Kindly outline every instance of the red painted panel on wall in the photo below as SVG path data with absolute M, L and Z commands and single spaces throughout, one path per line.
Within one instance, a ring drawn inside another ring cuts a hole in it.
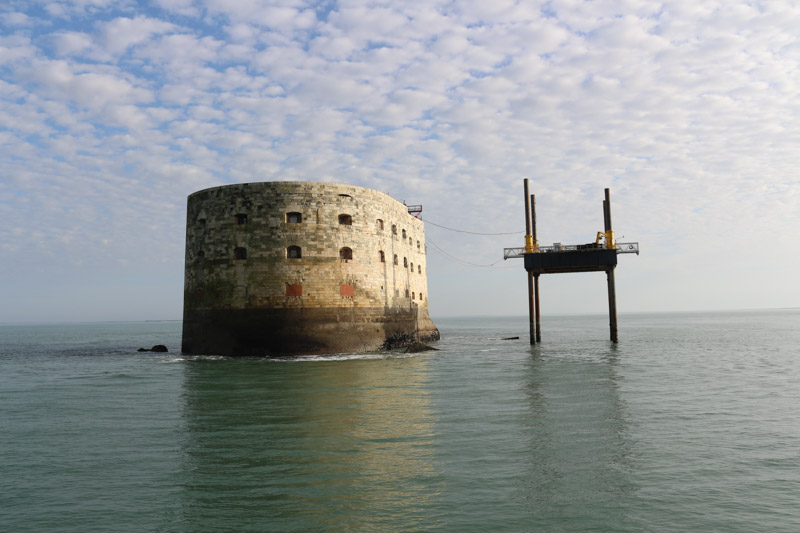
M 353 285 L 340 285 L 340 296 L 345 297 L 350 297 L 354 296 L 354 289 Z
M 287 285 L 286 288 L 286 296 L 302 296 L 302 285 Z

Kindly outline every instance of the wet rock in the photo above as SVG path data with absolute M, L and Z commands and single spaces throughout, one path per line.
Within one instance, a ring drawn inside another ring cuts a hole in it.
M 416 353 L 426 351 L 438 351 L 438 349 L 422 343 L 420 342 L 415 342 L 406 347 L 405 353 Z
M 140 352 L 168 352 L 168 350 L 166 346 L 162 345 L 154 345 L 151 349 L 141 348 L 140 348 L 136 351 Z

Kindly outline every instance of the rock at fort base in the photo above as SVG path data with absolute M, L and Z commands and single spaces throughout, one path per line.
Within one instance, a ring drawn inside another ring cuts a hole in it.
M 414 342 L 406 348 L 405 353 L 417 353 L 427 351 L 438 351 L 438 349 L 420 342 Z
M 168 350 L 166 346 L 162 345 L 154 345 L 151 349 L 141 348 L 140 348 L 136 351 L 140 352 L 168 352 Z

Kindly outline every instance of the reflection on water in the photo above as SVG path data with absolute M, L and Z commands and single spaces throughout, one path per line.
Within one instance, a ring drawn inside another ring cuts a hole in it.
M 437 420 L 437 437 L 445 449 L 437 458 L 437 470 L 442 471 L 448 490 L 443 497 L 446 509 L 458 509 L 445 518 L 449 531 L 634 531 L 627 516 L 636 490 L 630 476 L 632 449 L 628 415 L 619 391 L 618 350 L 605 341 L 594 341 L 591 335 L 550 329 L 548 343 L 532 347 L 523 339 L 503 342 L 514 330 L 504 331 L 498 320 L 484 319 L 471 325 L 462 318 L 459 329 L 444 337 L 432 373 L 437 386 L 432 393 L 432 404 Z M 439 321 L 444 333 L 448 322 Z
M 528 362 L 526 391 L 530 408 L 530 455 L 526 463 L 527 477 L 524 494 L 529 501 L 540 526 L 554 530 L 581 530 L 585 527 L 606 531 L 627 531 L 630 526 L 626 511 L 635 488 L 630 479 L 632 445 L 629 437 L 628 416 L 620 396 L 616 368 L 617 358 L 616 347 L 600 348 L 588 359 L 577 357 L 566 348 L 538 347 L 531 347 L 532 357 Z M 564 510 L 572 509 L 572 525 L 564 525 Z
M 288 531 L 478 531 L 635 531 L 629 516 L 637 490 L 630 476 L 632 449 L 628 413 L 619 393 L 619 349 L 594 337 L 578 338 L 551 330 L 552 342 L 531 348 L 525 341 L 500 341 L 505 334 L 495 325 L 454 330 L 438 344 L 439 352 L 409 358 L 289 362 L 250 360 L 198 360 L 185 363 L 184 404 L 186 468 L 182 494 L 185 530 Z
M 160 531 L 169 532 L 309 531 L 580 532 L 764 531 L 792 533 L 800 531 L 796 500 L 800 485 L 799 437 L 800 311 L 626 316 L 619 346 L 608 344 L 606 317 L 564 317 L 544 322 L 545 343 L 533 348 L 526 343 L 527 320 L 520 318 L 436 320 L 443 333 L 438 352 L 407 358 L 302 362 L 184 358 L 173 354 L 131 354 L 131 348 L 165 335 L 168 346 L 179 346 L 180 327 L 146 324 L 0 328 L 0 405 L 0 522 L 6 532 Z
M 186 529 L 214 530 L 216 521 L 221 529 L 241 531 L 384 530 L 396 522 L 410 529 L 424 529 L 433 523 L 420 520 L 420 509 L 430 505 L 441 487 L 432 462 L 433 428 L 427 390 L 428 362 L 424 357 L 383 360 L 361 360 L 322 362 L 272 362 L 256 360 L 192 361 L 185 369 L 186 476 L 183 497 Z

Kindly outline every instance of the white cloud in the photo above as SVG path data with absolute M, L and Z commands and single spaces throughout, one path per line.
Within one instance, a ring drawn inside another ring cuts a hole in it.
M 172 76 L 195 72 L 198 66 L 207 63 L 212 63 L 216 61 L 219 50 L 223 48 L 223 42 L 209 36 L 199 38 L 193 35 L 185 34 L 171 34 L 149 42 L 141 47 L 136 55 L 154 65 L 169 69 L 165 74 Z
M 29 16 L 24 13 L 18 12 L 8 12 L 0 14 L 0 22 L 5 25 L 10 26 L 28 26 L 32 25 L 33 21 Z
M 67 31 L 58 33 L 53 36 L 53 41 L 57 56 L 66 56 L 81 53 L 90 49 L 93 45 L 93 41 L 90 35 L 80 32 Z
M 200 13 L 199 9 L 194 6 L 194 0 L 153 0 L 155 5 L 165 10 L 186 16 L 196 16 Z
M 0 37 L 0 67 L 16 63 L 32 60 L 36 55 L 36 49 L 31 44 L 28 38 L 23 36 L 10 36 L 6 37 Z
M 222 16 L 237 24 L 247 23 L 272 29 L 277 32 L 290 34 L 296 31 L 309 30 L 316 22 L 316 15 L 312 9 L 304 9 L 303 2 L 286 1 L 282 2 L 277 2 L 270 0 L 240 0 L 236 2 L 229 2 L 225 0 L 208 0 L 205 7 L 212 13 L 218 16 Z
M 105 50 L 114 55 L 124 54 L 130 47 L 149 41 L 153 36 L 173 31 L 177 28 L 173 24 L 151 18 L 139 16 L 135 18 L 120 17 L 102 25 L 102 40 Z
M 25 72 L 25 78 L 38 84 L 43 93 L 57 99 L 64 99 L 73 102 L 86 109 L 99 109 L 111 104 L 137 104 L 148 103 L 153 99 L 150 91 L 144 88 L 136 86 L 128 80 L 112 72 L 101 69 L 94 71 L 81 71 L 84 67 L 78 67 L 63 60 L 36 61 Z

